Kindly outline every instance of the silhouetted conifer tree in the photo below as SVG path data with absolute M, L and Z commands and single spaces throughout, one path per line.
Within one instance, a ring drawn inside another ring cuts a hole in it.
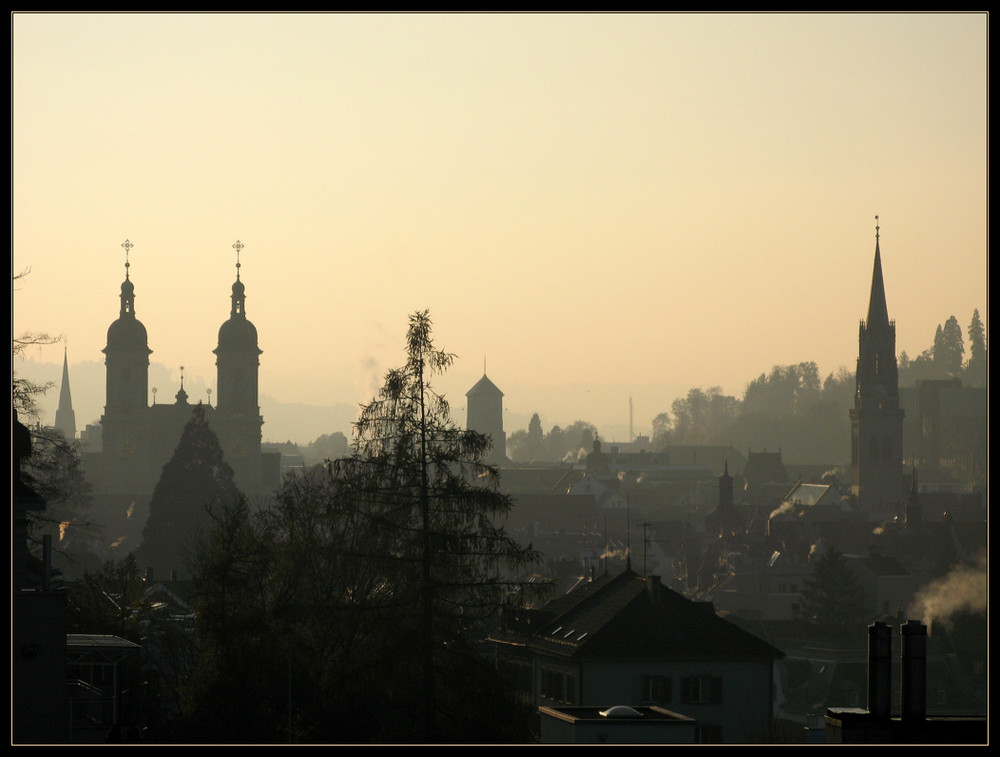
M 964 376 L 969 386 L 986 386 L 988 362 L 985 330 L 978 309 L 975 309 L 968 329 L 969 347 L 970 356 L 965 368 Z
M 964 342 L 961 327 L 953 314 L 948 319 L 943 326 L 939 326 L 935 335 L 933 347 L 933 361 L 938 370 L 948 376 L 959 376 L 963 365 L 964 349 Z
M 356 423 L 356 454 L 336 463 L 335 476 L 352 489 L 391 542 L 390 549 L 382 551 L 380 575 L 386 576 L 385 594 L 391 598 L 394 618 L 416 656 L 404 654 L 399 658 L 400 672 L 409 657 L 420 667 L 414 668 L 420 703 L 418 739 L 435 740 L 448 731 L 440 712 L 448 699 L 447 679 L 473 669 L 460 661 L 469 650 L 469 633 L 483 620 L 496 617 L 504 607 L 521 605 L 527 585 L 518 580 L 518 573 L 538 557 L 532 549 L 522 547 L 504 531 L 502 521 L 513 502 L 497 488 L 499 477 L 496 468 L 482 462 L 492 443 L 487 436 L 454 425 L 447 400 L 432 389 L 431 378 L 449 368 L 455 357 L 433 346 L 430 315 L 425 311 L 412 314 L 406 340 L 406 364 L 388 372 L 376 398 L 363 408 Z M 452 707 L 464 704 L 453 700 Z
M 434 348 L 427 312 L 411 315 L 405 366 L 389 371 L 376 398 L 359 415 L 352 454 L 285 479 L 273 505 L 253 513 L 243 501 L 216 513 L 217 523 L 199 549 L 195 579 L 198 602 L 197 635 L 201 653 L 190 683 L 186 707 L 193 739 L 316 742 L 518 741 L 519 715 L 496 669 L 475 648 L 505 607 L 520 607 L 538 587 L 519 578 L 537 555 L 511 538 L 501 525 L 512 501 L 498 490 L 498 470 L 482 461 L 491 444 L 487 436 L 454 425 L 445 399 L 431 390 L 430 377 L 450 365 L 452 356 Z
M 805 581 L 800 608 L 800 616 L 811 623 L 835 628 L 855 624 L 864 616 L 864 593 L 861 584 L 852 571 L 844 555 L 831 548 L 815 559 L 813 575 Z
M 198 540 L 211 524 L 210 511 L 235 503 L 240 495 L 235 485 L 233 469 L 225 462 L 219 440 L 206 421 L 204 408 L 195 406 L 191 420 L 184 427 L 180 440 L 171 458 L 166 464 L 152 494 L 148 519 L 144 527 L 142 543 L 136 551 L 136 557 L 142 567 L 153 568 L 156 576 L 167 579 L 171 571 L 184 569 Z

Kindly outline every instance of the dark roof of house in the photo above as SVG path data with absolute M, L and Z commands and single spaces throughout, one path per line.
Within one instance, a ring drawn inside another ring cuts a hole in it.
M 194 583 L 189 580 L 170 580 L 166 581 L 157 581 L 147 588 L 143 595 L 143 600 L 154 601 L 166 601 L 186 610 L 190 610 L 193 602 Z
M 559 656 L 593 659 L 718 658 L 760 658 L 781 659 L 783 652 L 715 614 L 711 604 L 695 602 L 663 586 L 658 576 L 641 577 L 629 568 L 620 574 L 596 578 L 553 600 L 532 614 L 529 633 L 524 634 L 525 627 L 512 633 L 534 650 Z
M 134 649 L 139 647 L 139 645 L 126 639 L 114 635 L 100 634 L 81 634 L 71 633 L 66 635 L 66 641 L 67 647 L 85 649 Z
M 566 474 L 568 469 L 565 465 L 553 465 L 549 466 L 540 466 L 500 467 L 500 488 L 505 491 L 521 493 L 521 492 L 550 493 Z

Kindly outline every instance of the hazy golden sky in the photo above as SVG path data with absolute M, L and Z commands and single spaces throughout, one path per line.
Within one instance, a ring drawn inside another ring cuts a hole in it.
M 983 14 L 425 14 L 12 14 L 12 273 L 30 270 L 13 291 L 13 330 L 63 334 L 71 362 L 102 361 L 108 325 L 117 318 L 127 237 L 138 317 L 147 327 L 152 358 L 189 382 L 214 387 L 218 328 L 228 316 L 239 239 L 248 315 L 259 331 L 261 395 L 321 405 L 365 402 L 385 369 L 400 364 L 408 313 L 429 308 L 440 346 L 459 355 L 453 371 L 439 383 L 464 424 L 464 394 L 484 372 L 505 392 L 509 434 L 536 410 L 549 425 L 591 420 L 606 439 L 625 439 L 632 395 L 636 433 L 648 433 L 651 418 L 694 385 L 741 396 L 746 382 L 776 365 L 815 360 L 824 376 L 856 360 L 858 321 L 866 315 L 878 213 L 888 308 L 897 325 L 897 349 L 914 356 L 931 344 L 936 326 L 954 314 L 965 330 L 975 307 L 987 319 L 987 16 Z M 75 394 L 79 426 L 100 416 L 105 397 Z M 62 363 L 62 344 L 34 352 L 33 359 Z

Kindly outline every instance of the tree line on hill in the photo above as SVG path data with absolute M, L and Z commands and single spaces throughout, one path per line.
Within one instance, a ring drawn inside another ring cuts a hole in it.
M 848 460 L 850 449 L 850 429 L 849 410 L 854 404 L 855 372 L 844 367 L 822 378 L 815 361 L 776 366 L 748 382 L 741 398 L 724 394 L 720 387 L 694 388 L 652 419 L 651 447 L 655 452 L 671 445 L 731 445 L 738 449 L 783 449 L 789 463 L 838 463 Z M 898 355 L 899 386 L 911 386 L 922 380 L 959 378 L 965 386 L 984 387 L 987 379 L 987 352 L 985 328 L 977 308 L 968 326 L 968 359 L 961 327 L 954 315 L 937 327 L 931 346 L 912 359 L 905 351 Z M 515 462 L 546 461 L 574 461 L 590 451 L 599 429 L 585 421 L 577 421 L 565 429 L 555 426 L 544 434 L 537 413 L 533 414 L 528 429 L 516 430 L 507 437 L 508 456 Z

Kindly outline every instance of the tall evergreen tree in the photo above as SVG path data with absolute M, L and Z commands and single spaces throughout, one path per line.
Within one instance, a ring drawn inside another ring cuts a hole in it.
M 498 470 L 482 461 L 491 444 L 486 436 L 454 425 L 447 400 L 432 389 L 431 378 L 450 367 L 455 356 L 434 347 L 430 315 L 425 310 L 411 315 L 406 341 L 406 364 L 388 372 L 376 398 L 361 410 L 356 426 L 356 454 L 337 463 L 337 477 L 362 495 L 394 543 L 386 569 L 396 620 L 412 640 L 418 656 L 422 711 L 419 715 L 423 739 L 436 740 L 445 731 L 441 711 L 449 700 L 443 681 L 461 674 L 463 654 L 469 650 L 470 634 L 479 622 L 496 618 L 503 607 L 520 605 L 529 586 L 518 580 L 518 574 L 538 557 L 534 551 L 521 546 L 503 529 L 503 521 L 513 502 L 498 489 Z
M 815 559 L 813 576 L 806 580 L 800 607 L 800 616 L 811 623 L 835 628 L 856 623 L 864 611 L 864 592 L 860 582 L 851 570 L 844 555 L 835 549 L 829 549 Z
M 947 376 L 959 376 L 962 370 L 964 353 L 964 342 L 961 327 L 953 314 L 948 319 L 943 326 L 939 326 L 935 334 L 933 349 L 933 361 L 938 370 Z
M 529 460 L 538 460 L 542 458 L 544 454 L 544 435 L 540 419 L 538 413 L 534 413 L 531 417 L 527 430 L 528 434 L 526 442 Z
M 988 361 L 985 331 L 978 309 L 975 309 L 968 329 L 969 347 L 969 359 L 965 367 L 964 375 L 968 384 L 972 386 L 986 386 Z
M 235 484 L 233 470 L 225 460 L 217 437 L 208 424 L 203 406 L 195 406 L 191 419 L 185 426 L 173 455 L 164 468 L 150 500 L 150 512 L 143 530 L 143 541 L 136 551 L 136 557 L 142 567 L 151 568 L 158 574 L 185 568 L 196 543 L 211 524 L 210 511 L 235 503 L 240 496 Z
M 434 348 L 427 312 L 411 316 L 405 366 L 388 372 L 380 393 L 359 414 L 352 454 L 286 479 L 273 505 L 254 513 L 242 502 L 217 514 L 217 523 L 200 547 L 196 575 L 200 656 L 186 702 L 194 738 L 230 740 L 238 735 L 260 741 L 384 742 L 524 740 L 511 730 L 520 722 L 501 677 L 476 647 L 505 608 L 522 606 L 525 594 L 538 588 L 519 579 L 537 553 L 516 543 L 502 527 L 512 501 L 498 490 L 498 470 L 482 461 L 491 441 L 484 435 L 457 427 L 451 420 L 446 400 L 431 389 L 430 378 L 450 364 L 452 356 Z M 244 703 L 247 690 L 255 691 L 252 703 Z M 238 717 L 224 717 L 231 709 L 239 709 Z

